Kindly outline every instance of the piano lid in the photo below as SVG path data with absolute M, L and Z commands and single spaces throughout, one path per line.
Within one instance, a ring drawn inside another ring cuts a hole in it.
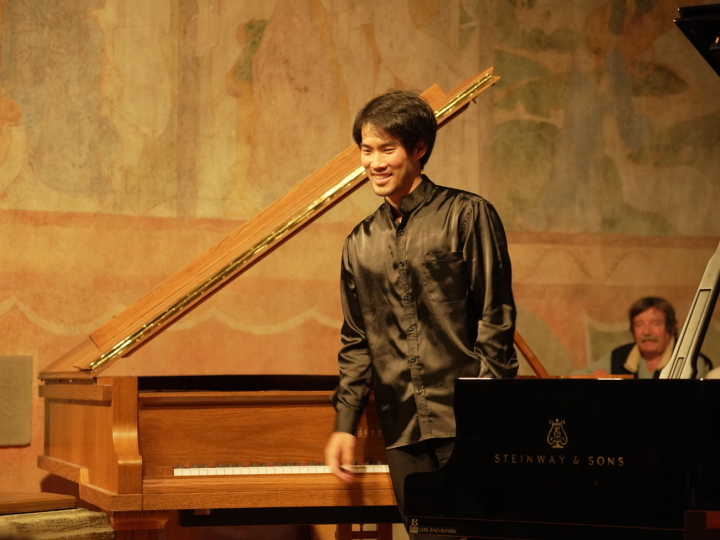
M 697 374 L 697 359 L 713 314 L 720 290 L 720 244 L 708 264 L 701 280 L 687 317 L 674 348 L 670 361 L 660 374 L 660 379 L 671 378 L 682 378 L 686 379 L 695 378 Z
M 216 245 L 167 279 L 157 287 L 92 333 L 76 347 L 61 357 L 40 373 L 40 379 L 95 378 L 115 362 L 149 341 L 225 286 L 231 281 L 362 185 L 368 179 L 359 163 L 356 145 L 351 146 L 251 219 L 245 222 Z M 470 102 L 499 79 L 490 68 L 464 82 L 447 95 L 436 84 L 421 94 L 433 108 L 440 127 L 466 109 Z
M 719 76 L 720 74 L 720 4 L 712 4 L 714 5 L 683 7 L 678 9 L 679 17 L 674 22 L 696 48 Z

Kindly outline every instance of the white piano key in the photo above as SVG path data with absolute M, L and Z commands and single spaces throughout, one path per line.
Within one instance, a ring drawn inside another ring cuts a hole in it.
M 267 466 L 263 462 L 263 466 L 221 466 L 211 467 L 207 466 L 179 467 L 173 468 L 173 476 L 220 476 L 241 475 L 252 474 L 250 475 L 289 474 L 329 474 L 332 472 L 329 466 L 316 464 L 308 465 L 298 465 L 300 464 Z M 350 471 L 357 473 L 389 473 L 389 467 L 385 464 L 367 464 L 351 466 Z

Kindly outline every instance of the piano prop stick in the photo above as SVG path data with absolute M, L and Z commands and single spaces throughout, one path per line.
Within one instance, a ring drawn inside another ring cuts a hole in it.
M 703 275 L 686 320 L 672 354 L 670 361 L 660 374 L 660 378 L 694 378 L 697 374 L 697 357 L 699 353 L 716 304 L 720 287 L 720 244 L 710 260 Z
M 310 523 L 391 523 L 400 520 L 385 460 L 384 443 L 373 403 L 369 404 L 358 430 L 356 482 L 347 486 L 325 470 L 323 450 L 336 416 L 329 397 L 337 382 L 337 376 L 234 375 L 202 376 L 189 372 L 170 377 L 107 376 L 106 369 L 158 335 L 367 181 L 354 144 L 232 233 L 91 334 L 40 373 L 39 395 L 45 399 L 45 445 L 38 466 L 77 485 L 80 499 L 110 513 L 113 526 L 127 538 L 136 530 L 144 538 L 154 537 L 180 522 L 188 526 L 214 518 L 225 524 Z M 442 127 L 465 110 L 476 97 L 499 79 L 491 68 L 464 82 L 447 95 L 435 84 L 424 93 Z
M 520 351 L 538 378 L 545 379 L 551 378 L 551 376 L 544 367 L 519 333 L 515 330 L 514 341 L 515 345 Z

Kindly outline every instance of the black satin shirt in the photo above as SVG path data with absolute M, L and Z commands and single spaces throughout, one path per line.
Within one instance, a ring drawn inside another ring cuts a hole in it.
M 336 431 L 354 433 L 372 385 L 387 449 L 433 438 L 453 437 L 456 433 L 453 406 L 454 381 L 460 377 L 513 377 L 518 369 L 514 349 L 515 308 L 511 286 L 511 268 L 503 226 L 492 205 L 477 195 L 436 185 L 424 176 L 422 183 L 400 202 L 402 219 L 397 223 L 387 202 L 357 226 L 346 240 L 342 256 L 341 289 L 344 316 L 339 357 L 340 383 L 332 398 L 337 414 Z

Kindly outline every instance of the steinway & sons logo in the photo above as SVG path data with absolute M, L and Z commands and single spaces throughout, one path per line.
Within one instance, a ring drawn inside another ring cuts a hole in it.
M 555 421 L 550 420 L 551 427 L 546 439 L 548 444 L 553 448 L 560 449 L 564 448 L 568 441 L 568 436 L 564 429 L 565 420 L 560 421 L 556 418 Z
M 494 455 L 494 463 L 512 465 L 516 464 L 533 465 L 577 465 L 584 464 L 588 466 L 615 467 L 625 467 L 625 456 L 617 455 L 567 455 L 554 452 L 549 454 L 543 453 L 519 452 L 517 453 L 498 453 Z M 550 429 L 546 437 L 546 442 L 552 449 L 561 450 L 567 446 L 569 438 L 564 426 L 566 421 L 557 419 L 549 419 Z

